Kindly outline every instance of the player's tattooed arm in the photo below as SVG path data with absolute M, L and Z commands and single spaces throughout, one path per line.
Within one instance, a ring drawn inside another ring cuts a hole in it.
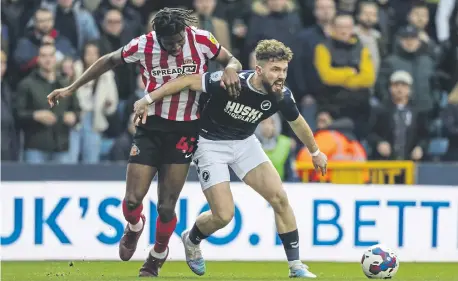
M 107 71 L 112 69 L 123 62 L 122 55 L 122 49 L 113 52 L 105 55 L 100 58 L 92 65 L 78 78 L 70 85 L 64 88 L 54 90 L 52 93 L 47 96 L 48 102 L 51 107 L 58 103 L 58 100 L 71 95 L 83 85 L 97 78 Z
M 308 124 L 302 116 L 303 115 L 299 115 L 297 119 L 293 121 L 289 121 L 290 126 L 297 136 L 306 146 L 312 156 L 312 160 L 316 170 L 321 170 L 321 172 L 324 176 L 326 174 L 327 166 L 327 156 L 320 151 L 316 142 L 312 131 Z

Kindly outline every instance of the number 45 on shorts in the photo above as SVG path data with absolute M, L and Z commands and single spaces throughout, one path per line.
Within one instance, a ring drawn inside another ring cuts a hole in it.
M 184 153 L 191 153 L 194 151 L 195 141 L 196 143 L 196 138 L 192 137 L 181 137 L 181 139 L 177 142 L 176 147 L 176 149 L 180 150 Z

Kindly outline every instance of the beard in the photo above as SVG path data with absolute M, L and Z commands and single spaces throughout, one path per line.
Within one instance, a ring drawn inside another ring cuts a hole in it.
M 362 26 L 366 29 L 370 29 L 375 28 L 373 27 L 377 24 L 376 23 L 364 21 L 360 21 L 361 26 Z
M 273 94 L 277 96 L 281 96 L 282 95 L 284 83 L 285 81 L 281 79 L 279 79 L 271 83 L 267 82 L 263 80 L 262 83 L 264 87 L 268 92 L 269 94 Z

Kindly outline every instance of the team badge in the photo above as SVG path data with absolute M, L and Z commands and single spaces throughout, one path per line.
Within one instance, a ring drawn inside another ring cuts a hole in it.
M 130 156 L 135 156 L 139 155 L 140 151 L 140 149 L 134 144 L 133 144 L 130 152 Z
M 261 109 L 265 111 L 270 109 L 271 107 L 271 102 L 268 100 L 264 100 L 261 104 Z

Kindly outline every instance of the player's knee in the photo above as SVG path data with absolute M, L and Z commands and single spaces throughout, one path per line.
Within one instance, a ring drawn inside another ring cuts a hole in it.
M 171 221 L 175 216 L 175 206 L 170 204 L 159 204 L 157 208 L 158 214 L 161 221 L 165 223 Z
M 288 208 L 289 204 L 288 198 L 286 192 L 282 189 L 272 194 L 267 200 L 272 207 L 276 213 L 281 213 L 285 211 Z
M 229 224 L 234 216 L 234 209 L 225 209 L 227 210 L 222 210 L 215 212 L 213 212 L 213 219 L 219 228 L 222 228 Z

